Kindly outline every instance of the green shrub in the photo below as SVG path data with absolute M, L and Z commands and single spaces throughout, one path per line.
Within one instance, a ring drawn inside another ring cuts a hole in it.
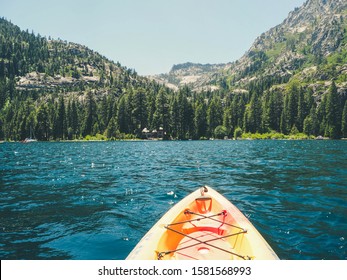
M 228 134 L 227 128 L 225 126 L 221 125 L 220 125 L 216 127 L 214 131 L 214 137 L 218 139 L 224 139 Z
M 237 140 L 237 139 L 242 137 L 242 129 L 239 127 L 237 127 L 234 132 L 234 139 Z

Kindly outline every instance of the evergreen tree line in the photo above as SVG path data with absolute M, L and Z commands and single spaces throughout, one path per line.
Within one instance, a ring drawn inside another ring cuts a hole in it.
M 116 139 L 130 137 L 144 138 L 143 129 L 156 130 L 162 128 L 165 132 L 165 139 L 198 139 L 234 137 L 235 131 L 249 133 L 260 133 L 279 132 L 286 135 L 300 133 L 317 136 L 321 135 L 334 139 L 347 137 L 347 109 L 346 96 L 339 94 L 334 82 L 320 100 L 315 100 L 311 90 L 303 88 L 299 82 L 293 81 L 288 84 L 286 89 L 272 89 L 264 92 L 253 90 L 248 93 L 230 93 L 222 95 L 218 92 L 196 93 L 185 87 L 175 93 L 164 87 L 154 84 L 147 88 L 129 88 L 119 96 L 115 93 L 101 94 L 96 94 L 91 90 L 81 94 L 59 95 L 60 97 L 46 96 L 35 99 L 31 97 L 20 99 L 16 98 L 5 100 L 0 115 L 0 138 L 11 140 L 22 140 L 29 136 L 30 129 L 35 130 L 35 135 L 38 140 L 65 140 L 79 139 L 98 135 L 108 139 Z
M 231 87 L 232 79 L 222 80 L 220 91 L 195 93 L 186 87 L 174 92 L 145 78 L 138 76 L 136 72 L 113 62 L 85 47 L 60 40 L 53 40 L 21 30 L 16 26 L 0 17 L 0 139 L 20 141 L 28 137 L 31 129 L 39 140 L 79 139 L 97 135 L 106 138 L 143 137 L 142 130 L 146 128 L 150 130 L 164 129 L 166 139 L 196 139 L 233 137 L 235 133 L 258 133 L 279 132 L 286 135 L 302 132 L 308 135 L 321 135 L 336 139 L 347 136 L 346 129 L 346 96 L 338 93 L 334 81 L 327 93 L 316 97 L 310 88 L 295 80 L 289 81 L 290 77 L 262 77 L 247 85 L 248 93 L 234 93 Z M 31 72 L 39 73 L 36 84 L 25 89 L 17 87 L 19 78 Z M 254 53 L 256 65 L 247 71 L 256 72 L 265 58 L 263 53 Z M 60 76 L 69 78 L 70 83 L 52 86 L 49 81 Z M 93 76 L 97 79 L 91 83 L 87 78 Z M 38 83 L 40 79 L 48 80 L 42 84 Z M 283 88 L 272 86 L 280 83 Z

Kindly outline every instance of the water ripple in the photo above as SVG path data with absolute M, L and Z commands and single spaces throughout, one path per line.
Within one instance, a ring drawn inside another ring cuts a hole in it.
M 147 231 L 171 206 L 202 184 L 211 185 L 233 202 L 254 223 L 282 259 L 347 259 L 346 249 L 347 217 L 347 165 L 347 141 L 208 141 L 166 142 L 155 141 L 151 142 L 49 143 L 34 143 L 30 145 L 8 143 L 0 145 L 0 192 L 0 235 L 1 259 L 124 259 L 139 240 Z

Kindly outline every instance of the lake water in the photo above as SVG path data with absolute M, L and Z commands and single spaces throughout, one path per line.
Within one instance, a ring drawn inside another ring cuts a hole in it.
M 162 215 L 174 204 L 201 185 L 210 185 L 229 199 L 249 218 L 273 248 L 281 259 L 347 259 L 347 141 L 188 141 L 182 142 L 142 141 L 136 142 L 82 142 L 60 143 L 0 143 L 0 259 L 124 259 L 141 238 Z

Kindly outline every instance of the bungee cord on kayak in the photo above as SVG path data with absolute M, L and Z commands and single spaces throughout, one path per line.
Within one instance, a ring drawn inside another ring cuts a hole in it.
M 215 245 L 211 244 L 211 242 L 224 239 L 230 237 L 239 235 L 247 233 L 247 230 L 242 228 L 225 222 L 225 219 L 221 221 L 213 218 L 221 215 L 225 218 L 226 214 L 228 213 L 224 210 L 221 212 L 210 216 L 206 216 L 186 209 L 184 213 L 186 215 L 194 215 L 199 216 L 199 218 L 191 219 L 185 221 L 169 224 L 165 226 L 166 229 L 174 232 L 185 237 L 187 237 L 193 240 L 198 242 L 187 246 L 172 250 L 163 252 L 157 252 L 158 260 L 161 260 L 164 256 L 169 254 L 174 253 L 190 248 L 200 244 L 203 244 L 233 255 L 245 260 L 252 258 L 248 256 L 243 256 L 234 252 L 225 249 Z M 199 228 L 193 222 L 198 222 L 203 219 L 209 219 L 216 222 L 221 223 L 219 227 L 214 229 L 218 232 L 219 237 L 214 237 L 214 235 L 211 235 L 212 238 L 207 240 L 201 240 L 183 232 L 170 228 L 173 226 L 188 223 L 192 224 L 194 227 Z M 223 235 L 224 230 L 220 230 L 223 225 L 236 228 L 241 231 L 227 235 Z M 190 256 L 186 255 L 188 257 L 195 258 L 194 256 Z

